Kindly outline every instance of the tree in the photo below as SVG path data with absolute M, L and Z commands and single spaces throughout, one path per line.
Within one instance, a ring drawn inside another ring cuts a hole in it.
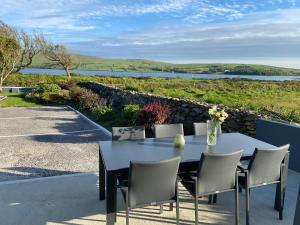
M 16 72 L 18 72 L 22 69 L 27 67 L 32 63 L 34 56 L 36 56 L 39 52 L 40 54 L 41 49 L 39 44 L 41 39 L 43 38 L 42 34 L 34 34 L 32 37 L 30 34 L 23 31 L 20 31 L 18 35 L 18 40 L 20 44 L 22 50 L 21 51 L 21 55 L 19 59 L 20 59 L 18 63 L 16 68 Z
M 79 62 L 77 58 L 77 57 L 70 53 L 68 49 L 65 46 L 56 44 L 49 42 L 44 39 L 40 39 L 42 40 L 39 40 L 40 44 L 42 47 L 42 51 L 45 57 L 57 65 L 62 67 L 65 71 L 69 78 L 71 78 L 71 75 L 70 70 L 77 68 L 79 66 Z
M 21 49 L 17 39 L 17 35 L 16 31 L 1 21 L 0 22 L 0 91 L 2 91 L 2 87 L 5 79 L 15 70 L 15 67 L 19 59 L 20 53 L 20 49 Z

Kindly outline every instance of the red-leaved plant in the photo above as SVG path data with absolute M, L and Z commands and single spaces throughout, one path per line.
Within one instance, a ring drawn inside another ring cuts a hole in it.
M 138 118 L 138 120 L 137 120 L 139 124 L 143 124 L 148 129 L 152 129 L 155 123 L 156 124 L 160 124 L 167 123 L 169 119 L 171 112 L 171 108 L 169 105 L 160 103 L 161 102 L 152 102 L 154 103 L 149 103 L 145 105 L 144 106 L 140 111 Z

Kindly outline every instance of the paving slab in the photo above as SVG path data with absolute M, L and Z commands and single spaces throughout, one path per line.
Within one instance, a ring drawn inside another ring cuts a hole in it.
M 98 201 L 98 178 L 97 174 L 91 173 L 86 174 L 68 175 L 23 181 L 4 182 L 0 183 L 0 224 L 7 225 L 80 225 L 106 225 L 105 206 L 105 201 Z M 273 205 L 275 194 L 275 186 L 267 186 L 254 189 L 251 193 L 251 224 L 258 225 L 292 225 L 294 216 L 298 188 L 300 181 L 300 174 L 293 171 L 289 171 L 289 175 L 288 184 L 286 192 L 286 201 L 283 221 L 278 220 L 278 212 L 273 209 Z M 223 225 L 229 225 L 234 224 L 234 197 L 232 193 L 227 193 L 218 195 L 218 203 L 213 205 L 208 205 L 206 197 L 199 201 L 199 223 L 206 225 L 210 224 Z M 135 225 L 154 225 L 159 224 L 164 225 L 175 224 L 175 211 L 169 211 L 166 204 L 163 214 L 159 214 L 159 207 L 148 207 L 131 211 L 130 216 L 130 224 Z M 193 199 L 181 185 L 180 187 L 180 209 L 181 225 L 187 225 L 194 224 L 194 208 Z M 125 224 L 125 218 L 124 203 L 120 191 L 118 194 L 118 208 L 117 221 L 116 225 L 121 225 Z M 241 225 L 245 225 L 245 196 L 242 192 L 240 195 L 240 207 Z

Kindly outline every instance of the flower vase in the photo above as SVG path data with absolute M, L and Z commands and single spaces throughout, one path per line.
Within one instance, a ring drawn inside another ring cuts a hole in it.
M 217 132 L 219 124 L 219 122 L 215 120 L 208 120 L 207 123 L 207 144 L 210 146 L 215 146 L 217 142 Z

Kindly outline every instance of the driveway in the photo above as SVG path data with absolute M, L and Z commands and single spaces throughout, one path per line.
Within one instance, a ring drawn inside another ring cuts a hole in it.
M 0 181 L 49 176 L 87 172 L 96 172 L 98 169 L 98 142 L 102 140 L 107 140 L 111 137 L 100 128 L 78 114 L 69 107 L 29 107 L 25 108 L 0 108 Z

